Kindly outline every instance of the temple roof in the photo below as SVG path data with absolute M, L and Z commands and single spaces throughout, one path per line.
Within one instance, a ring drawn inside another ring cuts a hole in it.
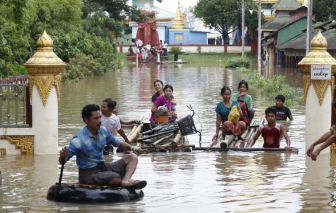
M 273 5 L 272 9 L 277 10 L 295 10 L 301 7 L 302 5 L 295 0 L 279 0 L 278 2 Z
M 294 38 L 282 44 L 277 46 L 278 49 L 292 49 L 305 50 L 306 48 L 306 33 L 302 33 Z M 321 33 L 324 36 L 327 41 L 328 45 L 327 49 L 330 50 L 335 50 L 336 48 L 336 42 L 335 38 L 336 34 L 336 29 L 331 29 Z M 313 33 L 312 34 L 312 39 L 316 36 L 317 32 Z
M 157 12 L 156 17 L 157 18 L 166 18 L 173 19 L 175 16 L 175 14 L 171 12 L 158 7 L 154 6 L 154 0 L 150 0 L 148 1 L 150 5 L 150 9 L 156 12 Z M 136 6 L 142 9 L 145 9 L 145 5 L 146 1 L 140 0 L 133 0 L 132 3 L 133 6 Z
M 261 28 L 263 31 L 267 31 L 269 29 L 271 31 L 277 30 L 278 29 L 284 26 L 290 22 L 290 16 L 277 16 L 275 17 L 261 26 Z

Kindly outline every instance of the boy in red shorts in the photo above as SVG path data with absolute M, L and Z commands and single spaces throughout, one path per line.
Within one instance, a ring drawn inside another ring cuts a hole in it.
M 287 150 L 291 150 L 290 146 L 291 142 L 283 125 L 276 123 L 276 111 L 277 110 L 272 107 L 268 107 L 265 111 L 266 119 L 268 123 L 265 125 L 260 125 L 257 132 L 251 141 L 249 147 L 253 146 L 260 135 L 261 133 L 264 140 L 263 148 L 279 148 L 280 146 L 280 141 L 283 135 L 285 137 L 287 145 L 285 148 Z

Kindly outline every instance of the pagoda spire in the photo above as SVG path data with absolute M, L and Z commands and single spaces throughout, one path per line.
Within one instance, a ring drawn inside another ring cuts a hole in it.
M 173 24 L 171 28 L 169 29 L 187 29 L 184 24 L 182 20 L 181 14 L 180 11 L 180 2 L 178 2 L 178 6 L 175 18 L 173 22 Z

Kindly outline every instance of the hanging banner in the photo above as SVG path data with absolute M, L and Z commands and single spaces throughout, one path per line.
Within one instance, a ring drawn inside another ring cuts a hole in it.
M 330 80 L 331 78 L 331 65 L 311 65 L 311 79 L 314 80 Z

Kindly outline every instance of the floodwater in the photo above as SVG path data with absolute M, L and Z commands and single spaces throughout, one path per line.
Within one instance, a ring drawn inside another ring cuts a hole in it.
M 139 156 L 139 164 L 133 178 L 147 180 L 148 184 L 144 191 L 145 197 L 139 201 L 128 203 L 89 205 L 50 202 L 45 198 L 49 187 L 58 181 L 60 168 L 57 161 L 58 155 L 36 155 L 6 156 L 0 157 L 0 162 L 3 180 L 0 196 L 0 212 L 128 212 L 325 212 L 334 212 L 336 203 L 336 159 L 331 159 L 329 154 L 320 155 L 317 162 L 313 162 L 305 156 L 305 107 L 301 105 L 290 106 L 295 121 L 284 123 L 292 142 L 293 147 L 299 148 L 299 153 L 259 152 L 239 152 L 231 151 L 227 153 L 194 151 L 190 153 L 167 153 L 147 154 Z M 82 80 L 77 83 L 69 82 L 61 84 L 61 102 L 59 106 L 59 149 L 68 145 L 73 135 L 84 126 L 79 113 L 85 104 L 94 103 L 100 104 L 103 99 L 110 97 L 116 100 L 120 117 L 124 120 L 133 120 L 150 114 L 151 103 L 150 99 L 154 91 L 152 84 L 157 78 L 174 86 L 174 96 L 177 102 L 177 111 L 181 117 L 190 113 L 186 105 L 191 103 L 196 113 L 194 119 L 197 127 L 202 133 L 202 147 L 208 146 L 215 131 L 215 106 L 221 99 L 220 90 L 223 85 L 229 86 L 236 93 L 238 82 L 242 79 L 247 80 L 245 76 L 235 69 L 226 69 L 219 65 L 196 67 L 192 65 L 166 66 L 153 64 L 143 66 L 137 69 L 134 65 L 125 66 L 122 70 L 109 73 L 103 76 Z M 302 75 L 298 70 L 275 69 L 263 71 L 264 75 L 269 77 L 275 74 L 286 75 L 289 84 L 302 87 Z M 249 93 L 252 97 L 257 119 L 264 117 L 264 110 L 267 106 L 274 105 L 274 101 L 268 101 L 257 93 L 257 89 L 250 85 Z M 76 181 L 78 173 L 74 157 L 64 167 L 63 182 Z M 121 159 L 123 153 L 104 157 L 109 162 Z M 198 135 L 188 136 L 190 143 L 199 146 Z M 260 138 L 255 146 L 260 148 L 263 142 Z M 281 141 L 281 147 L 285 147 L 285 141 Z

